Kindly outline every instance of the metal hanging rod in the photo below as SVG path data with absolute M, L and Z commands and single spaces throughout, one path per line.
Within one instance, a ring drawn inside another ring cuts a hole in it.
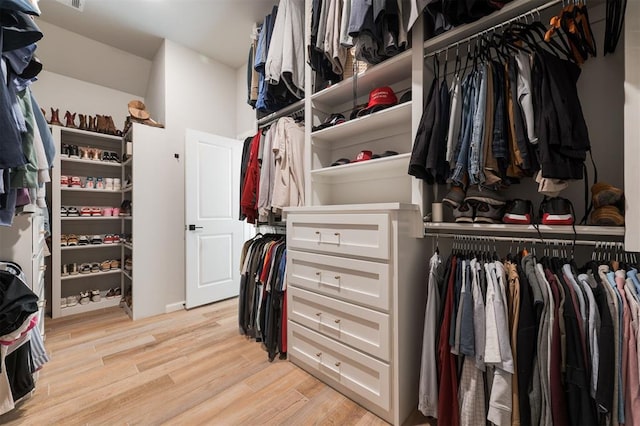
M 262 118 L 258 120 L 258 127 L 262 128 L 267 126 L 278 119 L 282 117 L 293 115 L 300 112 L 305 110 L 305 101 L 306 100 L 302 99 L 298 101 L 281 109 Z
M 540 238 L 522 237 L 483 236 L 475 235 L 458 234 L 448 233 L 428 233 L 424 236 L 436 238 L 451 238 L 461 240 L 484 242 L 508 242 L 517 243 L 517 242 L 548 245 L 575 245 L 599 247 L 603 247 L 607 244 L 612 245 L 623 245 L 623 243 L 617 242 L 609 242 L 585 240 L 562 239 L 556 238 L 545 239 L 541 242 Z
M 544 10 L 560 3 L 564 4 L 564 0 L 552 0 L 542 5 L 532 9 L 508 20 L 500 23 L 493 26 L 477 32 L 476 33 L 451 43 L 446 46 L 431 52 L 425 54 L 424 58 L 430 57 L 447 51 L 453 47 L 457 47 L 461 44 L 467 43 L 485 34 L 492 32 L 505 26 L 511 23 L 535 14 L 540 15 L 540 11 Z

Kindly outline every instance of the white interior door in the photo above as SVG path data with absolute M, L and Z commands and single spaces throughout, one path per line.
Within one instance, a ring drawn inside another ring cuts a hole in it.
M 186 308 L 188 309 L 238 295 L 240 278 L 239 262 L 244 233 L 243 222 L 239 221 L 239 188 L 242 145 L 239 141 L 188 129 L 186 135 L 185 159 L 186 171 L 185 181 L 186 207 Z

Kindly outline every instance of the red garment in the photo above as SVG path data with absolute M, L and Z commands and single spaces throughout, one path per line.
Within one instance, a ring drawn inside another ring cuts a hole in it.
M 440 368 L 439 393 L 438 404 L 438 424 L 452 426 L 458 426 L 460 422 L 459 418 L 458 389 L 458 384 L 455 355 L 452 355 L 449 344 L 449 335 L 452 318 L 454 299 L 454 292 L 457 260 L 455 256 L 452 257 L 446 297 L 444 308 L 443 319 L 440 329 L 438 347 L 438 356 Z
M 259 279 L 261 283 L 266 286 L 270 271 L 271 271 L 271 264 L 273 252 L 278 245 L 274 242 L 270 242 L 268 247 L 267 252 L 264 257 L 261 273 Z
M 250 147 L 250 154 L 244 182 L 244 186 L 242 189 L 241 200 L 240 205 L 242 213 L 246 216 L 248 223 L 255 223 L 258 217 L 257 206 L 260 170 L 258 158 L 261 133 L 259 131 L 253 138 Z

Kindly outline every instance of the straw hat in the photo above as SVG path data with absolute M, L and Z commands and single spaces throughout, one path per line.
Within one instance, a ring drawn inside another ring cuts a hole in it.
M 128 103 L 128 110 L 131 116 L 138 119 L 142 120 L 146 120 L 150 118 L 150 115 L 146 108 L 145 104 L 141 101 L 137 100 L 133 100 Z

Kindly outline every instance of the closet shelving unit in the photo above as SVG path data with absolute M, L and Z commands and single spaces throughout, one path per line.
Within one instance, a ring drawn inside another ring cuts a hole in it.
M 92 235 L 120 234 L 122 230 L 122 218 L 113 216 L 75 217 L 61 216 L 61 206 L 90 207 L 116 207 L 120 205 L 121 191 L 62 187 L 60 183 L 60 175 L 86 177 L 121 178 L 122 165 L 118 163 L 83 159 L 76 159 L 57 154 L 52 174 L 52 181 L 50 198 L 52 239 L 52 294 L 51 309 L 53 318 L 81 313 L 119 305 L 119 298 L 105 299 L 108 289 L 120 286 L 120 269 L 93 273 L 62 276 L 61 269 L 63 264 L 99 263 L 105 260 L 120 258 L 121 244 L 107 244 L 64 247 L 60 245 L 61 234 L 87 235 L 90 239 Z M 121 137 L 58 126 L 51 126 L 52 133 L 56 146 L 56 150 L 59 154 L 63 144 L 91 147 L 117 153 L 120 158 L 122 153 L 120 141 Z M 86 305 L 76 304 L 75 306 L 61 307 L 61 302 L 69 296 L 79 296 L 80 291 L 90 291 L 98 288 L 102 296 L 100 302 L 90 302 Z
M 430 84 L 432 63 L 424 58 L 431 52 L 448 50 L 450 61 L 457 47 L 464 57 L 467 52 L 466 39 L 529 12 L 529 19 L 540 17 L 546 23 L 550 13 L 560 11 L 562 0 L 513 0 L 500 10 L 471 24 L 462 25 L 425 42 L 422 23 L 418 21 L 412 31 L 412 49 L 314 94 L 312 69 L 306 66 L 305 135 L 306 207 L 284 209 L 287 225 L 288 333 L 289 359 L 387 421 L 401 425 L 417 405 L 422 329 L 416 326 L 416 312 L 424 312 L 425 259 L 431 254 L 427 243 L 436 240 L 422 237 L 440 234 L 506 235 L 538 237 L 534 226 L 489 224 L 423 223 L 422 216 L 430 210 L 431 202 L 440 201 L 446 190 L 441 187 L 436 201 L 433 187 L 406 174 L 410 155 L 421 117 L 426 91 Z M 355 105 L 366 104 L 371 89 L 390 85 L 399 97 L 405 89 L 412 89 L 412 102 L 313 133 L 312 127 L 321 124 L 331 113 L 341 113 L 348 118 Z M 633 165 L 640 157 L 640 150 L 630 136 L 639 134 L 640 95 L 625 92 L 625 153 L 617 163 L 625 162 L 625 182 L 637 182 L 640 171 Z M 608 85 L 605 104 L 599 103 L 603 130 L 590 128 L 592 145 L 596 149 L 623 137 L 621 130 L 610 131 L 612 126 L 622 125 L 621 112 L 617 110 L 620 93 L 612 94 Z M 640 220 L 627 216 L 627 228 L 615 227 L 575 226 L 577 236 L 588 235 L 594 240 L 629 238 L 630 231 L 640 229 Z M 629 3 L 626 22 L 627 36 L 617 49 L 628 54 L 640 46 L 640 41 L 629 37 L 630 31 L 639 31 L 640 6 Z M 583 101 L 584 114 L 597 114 L 591 106 L 599 97 L 593 93 L 603 72 L 600 64 L 600 71 L 583 71 L 581 94 L 589 89 L 588 99 Z M 332 163 L 340 158 L 354 159 L 361 149 L 379 153 L 389 150 L 399 152 L 399 156 L 331 167 Z M 541 225 L 539 229 L 545 239 L 573 236 L 573 227 Z M 600 29 L 594 29 L 596 38 L 601 44 L 604 12 L 600 0 L 588 4 L 592 22 L 597 11 Z M 620 164 L 600 170 L 600 178 L 622 187 Z M 533 183 L 526 181 L 509 196 L 535 199 L 539 196 Z M 624 80 L 640 83 L 636 67 L 628 61 Z M 583 198 L 581 182 L 567 189 L 576 204 Z M 628 196 L 627 205 L 640 208 L 640 197 Z M 607 57 L 618 70 L 617 54 Z M 593 152 L 596 158 L 609 156 L 610 152 Z M 306 0 L 306 10 L 311 10 L 311 0 Z M 616 118 L 609 117 L 609 104 Z M 628 224 L 638 222 L 633 229 Z

